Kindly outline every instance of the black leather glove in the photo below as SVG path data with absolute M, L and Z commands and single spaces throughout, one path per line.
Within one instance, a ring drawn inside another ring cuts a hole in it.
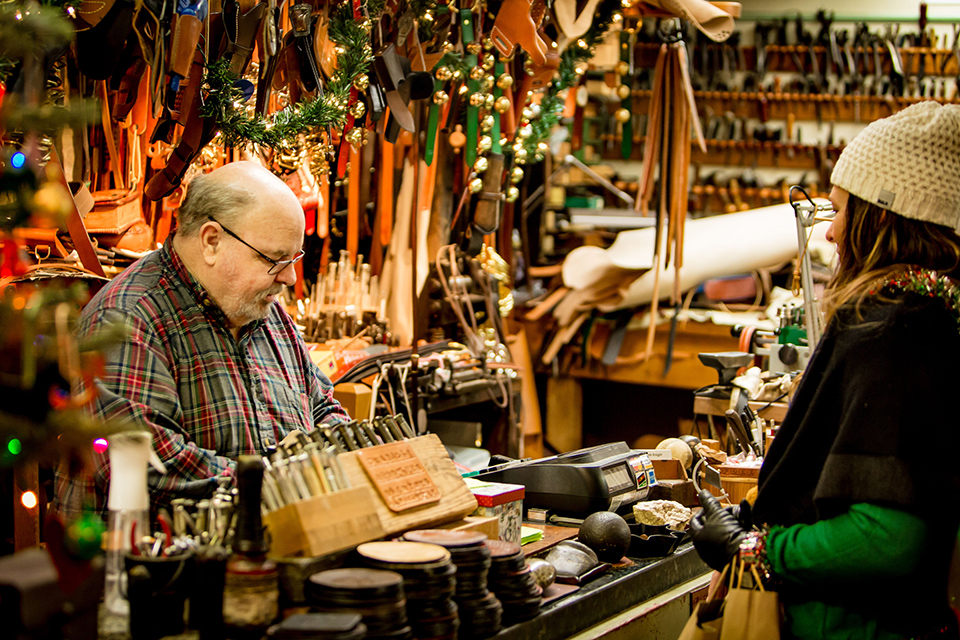
M 742 524 L 729 510 L 721 506 L 713 494 L 706 490 L 701 490 L 699 495 L 702 511 L 690 521 L 690 530 L 694 546 L 705 563 L 717 571 L 721 571 L 739 551 L 740 542 L 751 529 Z
M 750 503 L 746 500 L 742 500 L 738 505 L 732 505 L 724 508 L 730 513 L 745 527 L 749 529 L 753 526 L 752 517 L 752 508 Z

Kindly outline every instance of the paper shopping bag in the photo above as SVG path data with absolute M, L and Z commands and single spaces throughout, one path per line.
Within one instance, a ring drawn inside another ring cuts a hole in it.
M 755 589 L 743 588 L 743 577 L 744 569 L 741 564 L 739 575 L 731 578 L 732 584 L 724 600 L 723 624 L 720 640 L 780 640 L 780 610 L 777 592 L 765 591 L 755 567 L 751 565 L 750 569 L 755 579 Z
M 699 602 L 696 606 L 677 640 L 720 640 L 723 618 L 718 616 L 721 612 L 721 607 L 710 607 L 714 602 Z M 722 604 L 722 601 L 716 601 L 716 605 Z

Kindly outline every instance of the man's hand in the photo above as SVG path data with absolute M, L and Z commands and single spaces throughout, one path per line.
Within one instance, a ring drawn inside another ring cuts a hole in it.
M 709 491 L 702 489 L 699 495 L 702 511 L 690 521 L 690 530 L 694 546 L 706 564 L 720 572 L 739 551 L 740 542 L 750 529 L 742 524 L 729 510 L 725 509 Z
M 283 449 L 284 447 L 291 446 L 296 443 L 299 437 L 298 434 L 301 433 L 299 429 L 294 429 L 287 434 L 278 444 L 278 448 Z

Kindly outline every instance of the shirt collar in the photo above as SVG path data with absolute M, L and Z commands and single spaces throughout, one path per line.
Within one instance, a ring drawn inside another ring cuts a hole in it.
M 210 320 L 216 324 L 221 325 L 224 329 L 229 330 L 229 322 L 223 311 L 197 279 L 191 274 L 173 246 L 173 235 L 170 235 L 160 250 L 161 258 L 164 266 L 192 297 Z M 241 339 L 263 324 L 264 320 L 257 320 L 243 326 L 238 334 Z

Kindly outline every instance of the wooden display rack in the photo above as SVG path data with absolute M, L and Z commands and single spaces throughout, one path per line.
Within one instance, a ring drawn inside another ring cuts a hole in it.
M 315 557 L 349 549 L 362 543 L 412 529 L 435 526 L 465 517 L 476 509 L 478 504 L 436 435 L 429 434 L 405 441 L 417 456 L 440 492 L 440 501 L 394 513 L 373 486 L 359 459 L 359 452 L 348 452 L 337 456 L 352 488 L 297 502 L 265 515 L 264 521 L 272 536 L 271 557 L 298 556 Z M 374 451 L 375 446 L 363 451 Z

